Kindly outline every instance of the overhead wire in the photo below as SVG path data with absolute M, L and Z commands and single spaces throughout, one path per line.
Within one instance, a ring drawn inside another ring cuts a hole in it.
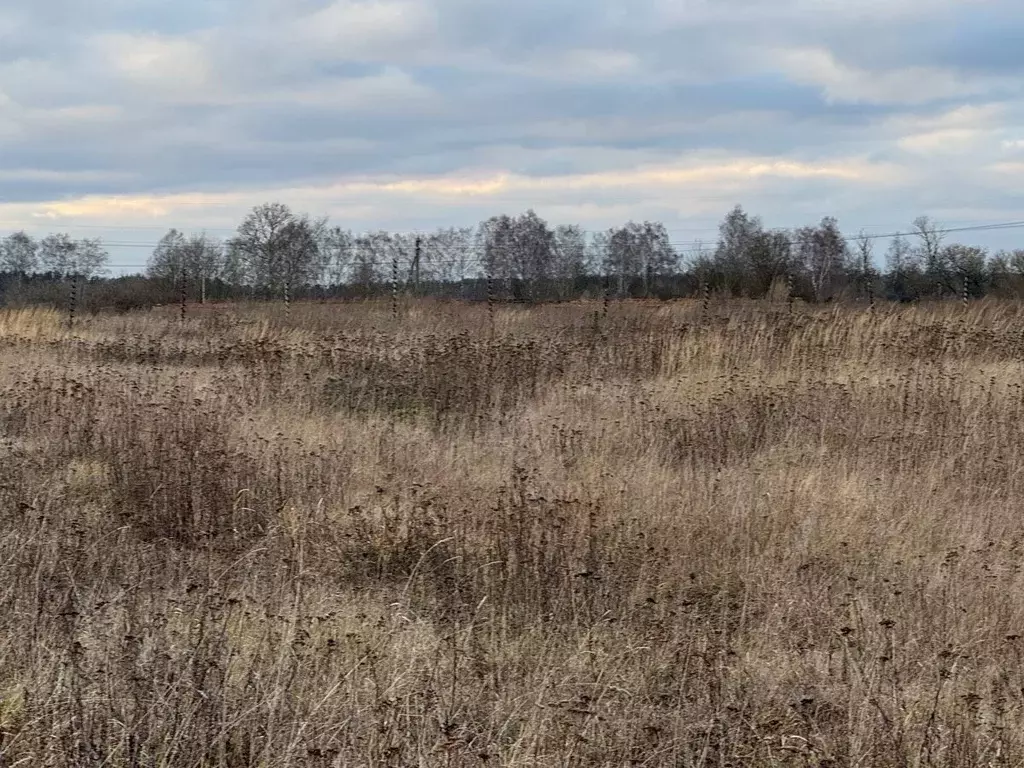
M 480 266 L 485 263 L 484 246 L 477 242 L 448 243 L 442 247 L 444 253 L 453 255 L 439 257 L 430 253 L 434 249 L 429 243 L 425 244 L 422 263 L 440 266 Z M 938 227 L 928 231 L 935 235 L 1013 230 L 1024 228 L 1024 220 L 1009 221 L 951 227 Z M 393 264 L 396 257 L 400 265 L 407 266 L 413 262 L 413 255 L 403 252 L 381 255 L 375 254 L 369 258 L 352 257 L 350 261 L 369 266 L 381 267 Z M 712 250 L 703 240 L 670 240 L 666 242 L 681 257 L 705 255 Z M 842 235 L 840 241 L 852 243 L 914 236 L 915 232 L 911 230 L 896 230 L 879 233 L 862 233 L 855 235 Z M 101 245 L 106 248 L 154 250 L 160 243 L 127 240 L 101 240 Z M 145 269 L 149 264 L 131 263 L 119 263 L 108 265 L 118 269 Z M 486 248 L 491 253 L 507 253 L 518 250 L 511 246 L 492 245 Z M 583 231 L 584 238 L 589 235 L 589 242 L 584 245 L 592 248 L 596 245 L 593 235 L 604 235 L 608 230 L 596 231 Z M 410 240 L 416 237 L 430 237 L 410 232 L 389 233 Z M 792 247 L 798 244 L 798 238 L 791 236 L 785 242 Z M 769 232 L 781 233 L 793 231 L 786 229 L 770 229 Z M 356 243 L 364 235 L 352 235 Z
M 1024 220 L 986 224 L 981 224 L 956 227 L 935 228 L 929 231 L 937 235 L 979 231 L 997 231 L 1024 228 Z M 854 235 L 845 235 L 840 238 L 847 243 L 867 240 L 887 239 L 899 236 L 914 236 L 913 230 L 895 230 L 881 233 L 866 233 Z M 123 240 L 101 240 L 101 244 L 106 247 L 155 249 L 160 242 Z M 667 243 L 674 247 L 698 247 L 705 244 L 704 240 L 671 240 Z M 445 246 L 448 250 L 457 249 L 468 251 L 477 249 L 478 245 L 470 243 Z M 413 238 L 418 234 L 414 232 L 395 232 L 390 235 Z M 584 235 L 604 235 L 608 230 L 584 231 Z M 787 232 L 792 230 L 783 228 L 765 230 L 771 232 Z M 790 244 L 796 244 L 796 238 L 789 238 Z M 354 235 L 356 239 L 366 236 L 369 232 L 362 235 Z M 417 236 L 429 237 L 431 232 Z M 500 249 L 502 246 L 492 246 Z

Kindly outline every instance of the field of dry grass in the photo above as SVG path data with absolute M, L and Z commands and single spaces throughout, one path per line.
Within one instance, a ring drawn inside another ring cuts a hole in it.
M 752 304 L 719 305 L 705 318 L 698 303 L 582 305 L 498 309 L 491 325 L 486 307 L 423 303 L 405 306 L 396 321 L 385 304 L 217 307 L 179 322 L 174 312 L 83 318 L 71 332 L 48 310 L 0 313 L 0 766 L 1007 766 L 1024 764 L 1024 417 L 1024 307 L 1012 304 L 828 310 Z

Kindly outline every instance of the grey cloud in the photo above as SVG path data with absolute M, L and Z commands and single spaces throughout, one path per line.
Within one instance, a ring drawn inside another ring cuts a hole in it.
M 350 177 L 427 177 L 482 169 L 542 178 L 635 168 L 708 155 L 777 157 L 823 163 L 846 156 L 901 166 L 913 188 L 867 194 L 862 186 L 831 178 L 735 182 L 702 195 L 724 209 L 747 193 L 780 219 L 830 212 L 867 218 L 890 217 L 896 207 L 980 206 L 1004 210 L 1020 202 L 1013 192 L 970 164 L 1013 155 L 998 142 L 1012 138 L 1020 92 L 1011 82 L 1024 57 L 1010 41 L 1023 30 L 1015 5 L 1005 0 L 980 5 L 952 0 L 869 0 L 861 13 L 850 2 L 721 0 L 715 3 L 673 0 L 417 0 L 414 14 L 389 27 L 386 7 L 360 27 L 318 28 L 307 20 L 359 20 L 359 16 L 320 0 L 234 0 L 163 2 L 44 0 L 11 13 L 0 7 L 0 199 L 35 203 L 86 195 L 233 191 L 324 184 Z M 940 195 L 928 157 L 899 144 L 957 105 L 996 103 L 1007 108 L 978 129 L 997 150 L 977 148 L 942 160 L 965 175 L 959 188 Z M 687 212 L 666 202 L 664 193 L 632 189 L 540 194 L 536 204 L 596 221 L 626 209 L 685 220 Z M 905 78 L 880 95 L 862 91 L 907 70 L 946 72 L 951 84 L 918 99 L 904 98 Z M 463 223 L 498 203 L 446 199 L 425 211 Z M 838 72 L 796 72 L 788 53 L 817 49 Z

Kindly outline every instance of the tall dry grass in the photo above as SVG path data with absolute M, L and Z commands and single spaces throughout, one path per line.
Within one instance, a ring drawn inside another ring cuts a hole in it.
M 1024 460 L 1024 310 L 1014 304 L 788 312 L 756 304 L 719 305 L 706 320 L 698 303 L 616 305 L 602 318 L 599 303 L 499 310 L 492 330 L 485 307 L 414 303 L 396 321 L 385 303 L 320 305 L 207 307 L 180 325 L 174 311 L 84 319 L 70 332 L 49 312 L 0 313 L 0 766 L 623 766 L 1006 766 L 1024 763 L 1024 593 L 1022 579 Z

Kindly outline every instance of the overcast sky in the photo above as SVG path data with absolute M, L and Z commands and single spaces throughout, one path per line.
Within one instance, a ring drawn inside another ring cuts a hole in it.
M 429 229 L 532 208 L 552 222 L 603 228 L 632 219 L 663 220 L 678 246 L 714 239 L 718 221 L 737 202 L 772 226 L 795 226 L 835 214 L 847 233 L 904 230 L 919 213 L 952 227 L 1024 219 L 1024 14 L 1017 0 L 368 0 L 0 0 L 0 234 L 15 229 L 105 237 L 118 265 L 144 265 L 150 245 L 170 226 L 227 236 L 251 205 L 274 200 L 354 229 Z M 993 247 L 1024 245 L 1024 229 L 959 236 L 963 240 Z

